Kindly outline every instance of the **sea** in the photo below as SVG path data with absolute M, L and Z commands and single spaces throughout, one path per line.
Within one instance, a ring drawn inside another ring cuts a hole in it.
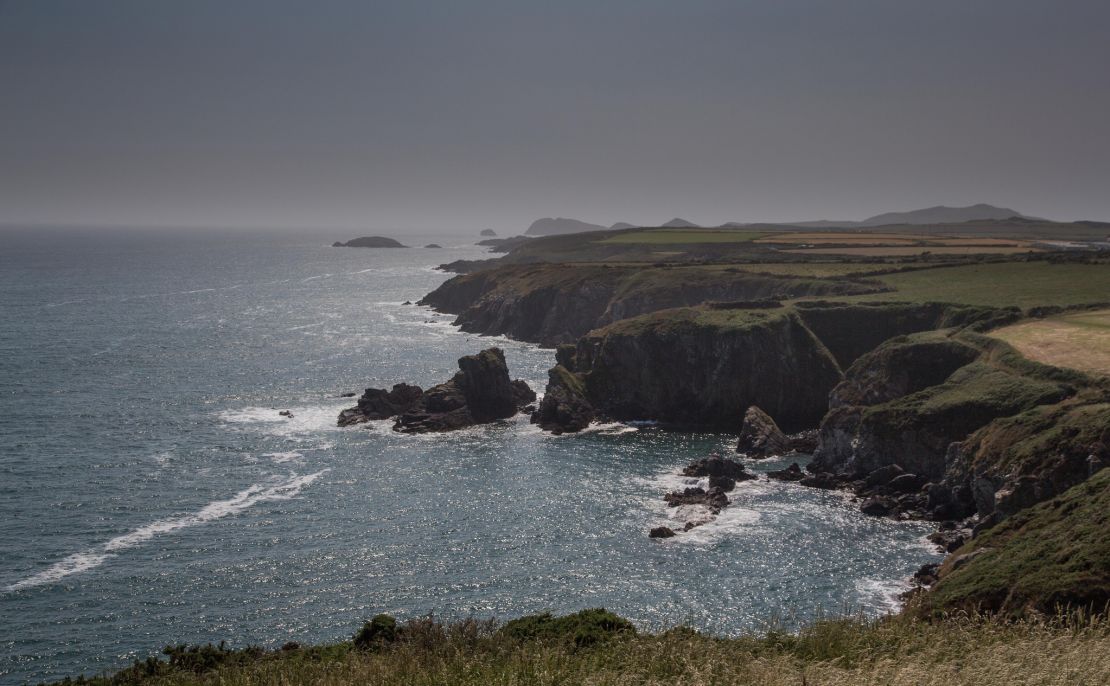
M 468 334 L 452 326 L 452 318 L 413 303 L 451 276 L 435 266 L 456 259 L 489 257 L 476 236 L 442 233 L 396 236 L 414 247 L 436 242 L 444 248 L 348 249 L 329 245 L 355 236 L 331 232 L 14 228 L 0 234 L 0 684 L 34 683 L 119 669 L 170 644 L 221 642 L 238 647 L 343 641 L 371 616 L 510 619 L 524 614 L 606 607 L 650 631 L 683 625 L 725 636 L 847 612 L 877 615 L 894 610 L 912 572 L 939 557 L 925 538 L 929 525 L 867 517 L 842 493 L 759 479 L 738 484 L 730 507 L 714 520 L 669 540 L 649 539 L 650 527 L 674 526 L 703 514 L 664 506 L 663 495 L 684 485 L 680 468 L 711 453 L 733 454 L 735 435 L 669 432 L 645 422 L 597 425 L 578 435 L 543 434 L 523 416 L 452 433 L 413 436 L 394 433 L 388 421 L 338 429 L 335 418 L 365 388 L 411 382 L 425 387 L 451 378 L 459 357 L 493 346 L 503 348 L 512 374 L 542 393 L 554 351 L 523 342 Z M 748 463 L 755 473 L 784 467 L 797 457 Z

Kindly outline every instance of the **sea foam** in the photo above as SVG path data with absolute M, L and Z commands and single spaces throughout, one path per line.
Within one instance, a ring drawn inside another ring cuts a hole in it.
M 90 570 L 97 567 L 120 552 L 140 545 L 159 535 L 217 520 L 232 515 L 237 514 L 260 502 L 291 499 L 329 470 L 325 469 L 308 475 L 291 475 L 288 479 L 279 482 L 253 485 L 227 500 L 213 501 L 194 513 L 162 519 L 111 539 L 98 548 L 71 555 L 56 563 L 45 570 L 8 586 L 4 591 L 12 592 L 52 583 L 74 574 Z

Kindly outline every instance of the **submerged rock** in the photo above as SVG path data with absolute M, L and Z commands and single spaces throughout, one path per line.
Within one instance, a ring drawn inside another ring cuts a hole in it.
M 523 407 L 536 399 L 535 393 L 521 380 L 511 381 L 502 350 L 491 348 L 459 359 L 460 370 L 451 380 L 423 391 L 417 386 L 401 383 L 388 392 L 382 389 L 367 389 L 356 407 L 341 411 L 338 422 L 341 427 L 373 420 L 397 417 L 394 430 L 406 433 L 416 433 L 449 431 L 513 416 Z

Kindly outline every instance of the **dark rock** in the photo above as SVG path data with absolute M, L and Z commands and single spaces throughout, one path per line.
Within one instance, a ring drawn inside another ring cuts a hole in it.
M 897 506 L 891 499 L 881 496 L 877 496 L 866 499 L 860 506 L 860 511 L 865 514 L 873 516 L 886 516 L 896 511 Z
M 536 412 L 537 408 L 534 404 L 530 404 L 521 408 L 521 412 L 525 414 L 531 415 Z
M 938 580 L 937 573 L 940 565 L 933 563 L 926 563 L 913 575 L 914 581 L 923 586 L 930 586 Z
M 841 487 L 844 483 L 832 474 L 825 472 L 819 472 L 802 478 L 798 482 L 804 486 L 829 490 Z
M 796 461 L 788 467 L 782 470 L 771 471 L 767 472 L 768 478 L 783 481 L 799 481 L 805 478 L 805 474 Z
M 529 393 L 532 400 L 536 397 L 523 382 L 515 383 L 510 380 L 503 352 L 497 348 L 490 348 L 477 354 L 459 358 L 460 371 L 449 381 L 428 389 L 411 409 L 401 414 L 395 423 L 394 430 L 405 433 L 420 433 L 449 431 L 513 416 L 523 404 L 527 404 Z
M 902 476 L 905 472 L 898 464 L 891 464 L 879 468 L 871 472 L 864 480 L 865 486 L 870 488 L 887 485 L 896 478 Z
M 491 229 L 485 229 L 480 232 L 480 236 L 487 237 L 496 237 L 497 235 L 495 231 Z
M 449 381 L 423 391 L 417 386 L 401 383 L 388 390 L 369 388 L 359 399 L 357 406 L 343 411 L 337 420 L 341 427 L 373 420 L 397 417 L 393 430 L 409 433 L 449 431 L 513 416 L 523 406 L 535 399 L 535 393 L 522 381 L 510 381 L 503 353 L 500 349 L 491 348 L 474 355 L 464 357 L 459 360 L 460 371 Z
M 718 455 L 711 455 L 688 465 L 682 469 L 682 475 L 692 477 L 727 477 L 737 481 L 749 480 L 757 477 L 746 472 L 743 464 L 731 459 L 724 458 Z
M 403 306 L 408 306 L 413 304 L 411 301 L 407 300 L 402 303 Z
M 800 453 L 811 454 L 816 450 L 819 440 L 819 435 L 817 429 L 812 429 L 788 436 L 790 451 Z
M 936 545 L 944 552 L 950 553 L 962 547 L 972 536 L 972 530 L 964 528 L 953 528 L 949 529 L 943 529 L 933 533 L 928 536 L 928 540 Z
M 715 515 L 722 509 L 728 506 L 730 502 L 727 496 L 721 489 L 712 487 L 708 490 L 698 487 L 688 487 L 682 491 L 678 491 L 666 494 L 663 498 L 670 508 L 686 505 L 700 505 L 708 507 Z
M 516 407 L 527 411 L 527 407 L 536 400 L 537 394 L 522 380 L 518 379 L 511 382 L 512 397 Z
M 337 396 L 343 398 L 354 397 L 358 394 L 355 392 L 345 392 Z
M 411 410 L 420 402 L 423 393 L 421 387 L 404 383 L 394 385 L 390 391 L 376 388 L 368 388 L 359 399 L 356 407 L 343 410 L 339 415 L 338 426 L 348 426 L 374 420 L 387 419 Z
M 709 476 L 709 484 L 710 488 L 717 488 L 725 492 L 731 491 L 735 488 L 736 480 L 727 476 Z
M 333 243 L 333 247 L 372 248 L 403 248 L 408 247 L 391 238 L 376 236 L 370 237 L 361 237 L 350 240 L 345 243 L 337 242 Z
M 736 451 L 752 457 L 764 457 L 783 454 L 791 450 L 791 442 L 770 416 L 759 408 L 753 405 L 746 410 Z
M 531 422 L 538 425 L 543 429 L 556 434 L 581 431 L 587 427 L 596 415 L 595 410 L 586 398 L 583 382 L 581 378 L 558 363 L 549 373 L 549 380 L 544 397 L 536 411 L 532 413 Z
M 424 246 L 427 249 L 440 249 L 443 247 L 440 245 L 435 243 L 431 243 Z
M 677 534 L 673 530 L 665 526 L 661 526 L 650 529 L 649 533 L 649 538 L 668 538 L 673 537 Z
M 288 418 L 293 418 L 293 415 L 294 416 L 292 412 L 288 410 L 284 410 L 279 412 L 279 415 Z
M 897 476 L 888 483 L 888 488 L 897 493 L 911 493 L 919 491 L 925 483 L 925 479 L 917 475 L 908 473 Z

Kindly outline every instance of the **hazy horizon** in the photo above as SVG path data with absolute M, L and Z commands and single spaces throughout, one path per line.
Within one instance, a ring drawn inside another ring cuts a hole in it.
M 0 85 L 7 95 L 0 118 L 0 225 L 223 227 L 407 234 L 431 231 L 521 233 L 537 217 L 571 217 L 594 223 L 657 224 L 677 216 L 705 226 L 728 222 L 858 220 L 882 212 L 988 203 L 1062 221 L 1110 219 L 1109 44 L 1103 35 L 1110 11 L 1105 2 L 1021 0 L 921 4 L 807 1 L 539 3 L 197 2 L 177 5 L 122 2 L 0 2 Z

